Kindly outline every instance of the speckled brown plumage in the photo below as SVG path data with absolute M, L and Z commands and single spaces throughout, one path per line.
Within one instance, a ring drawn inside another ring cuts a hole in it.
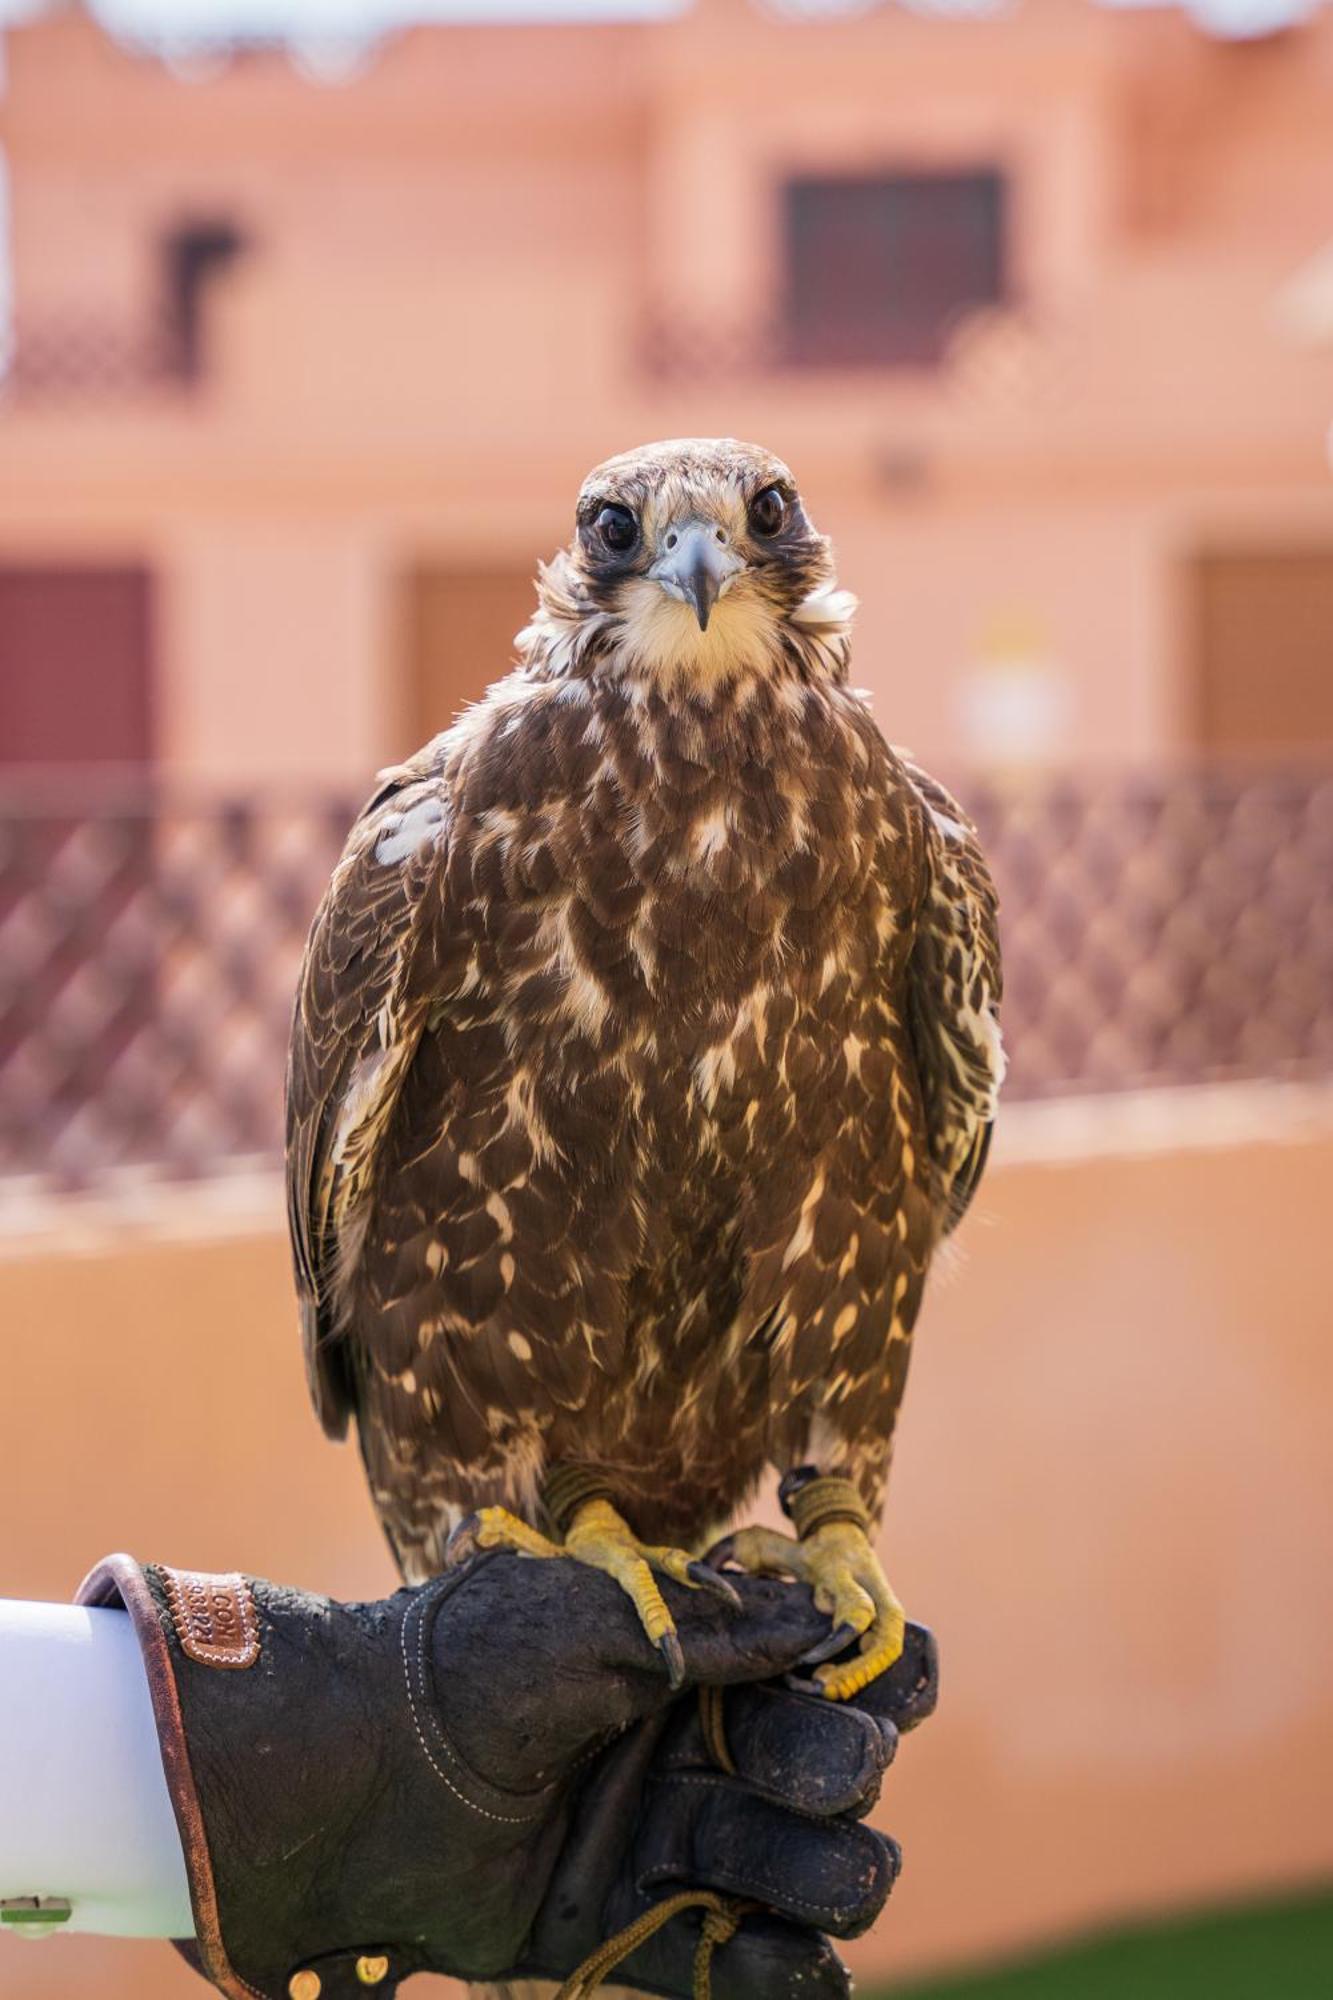
M 570 1459 L 602 1468 L 616 1504 L 640 1535 L 690 1545 L 731 1517 L 767 1465 L 807 1462 L 850 1475 L 878 1514 L 921 1294 L 933 1250 L 967 1205 L 983 1162 L 1000 1074 L 995 896 L 973 830 L 944 791 L 887 746 L 848 674 L 850 599 L 834 585 L 827 544 L 810 527 L 785 467 L 752 447 L 709 440 L 655 447 L 600 467 L 584 488 L 574 543 L 545 573 L 516 671 L 384 782 L 357 822 L 311 931 L 293 1030 L 288 1088 L 290 1215 L 312 1393 L 327 1429 L 340 1434 L 353 1412 L 375 1502 L 407 1576 L 430 1574 L 460 1513 L 496 1500 L 532 1516 L 544 1467 Z M 707 629 L 647 573 L 677 521 L 702 519 L 735 559 Z M 597 526 L 609 496 L 639 524 L 636 551 L 607 552 Z M 754 495 L 775 485 L 784 497 L 779 535 L 754 529 Z

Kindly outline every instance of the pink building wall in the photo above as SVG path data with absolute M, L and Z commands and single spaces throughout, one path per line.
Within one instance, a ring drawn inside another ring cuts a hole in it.
M 146 555 L 160 575 L 163 756 L 180 771 L 223 778 L 354 777 L 405 747 L 402 578 L 429 560 L 529 567 L 565 537 L 579 477 L 603 453 L 648 435 L 725 431 L 762 438 L 788 456 L 863 605 L 856 665 L 892 735 L 947 762 L 1143 757 L 1190 746 L 1192 642 L 1184 563 L 1199 548 L 1330 539 L 1325 433 L 1333 402 L 1333 347 L 1295 343 L 1279 319 L 1281 291 L 1330 233 L 1332 20 L 1245 49 L 1211 44 L 1175 13 L 1118 15 L 1076 0 L 1034 0 L 994 17 L 946 22 L 887 7 L 822 25 L 782 22 L 737 0 L 707 0 L 675 22 L 615 27 L 422 29 L 388 42 L 345 84 L 308 82 L 278 50 L 239 54 L 199 81 L 116 47 L 72 10 L 12 31 L 0 132 L 10 168 L 19 326 L 63 313 L 133 325 L 152 299 L 151 244 L 183 213 L 231 216 L 254 244 L 219 281 L 209 324 L 210 369 L 199 390 L 12 397 L 0 410 L 0 556 Z M 1011 175 L 1016 304 L 965 330 L 942 371 L 775 371 L 756 362 L 774 308 L 777 190 L 789 172 L 997 162 Z M 667 380 L 644 365 L 643 324 L 652 311 L 696 330 L 708 367 Z

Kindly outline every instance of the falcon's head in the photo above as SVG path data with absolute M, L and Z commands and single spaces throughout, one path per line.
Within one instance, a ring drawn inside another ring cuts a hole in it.
M 855 600 L 836 589 L 829 543 L 810 523 L 791 473 L 782 461 L 760 447 L 728 439 L 683 439 L 655 443 L 610 458 L 588 475 L 578 498 L 575 539 L 543 578 L 543 605 L 547 615 L 598 638 L 597 654 L 654 672 L 694 671 L 709 677 L 778 660 L 844 638 Z M 836 672 L 846 648 L 839 643 L 827 662 Z

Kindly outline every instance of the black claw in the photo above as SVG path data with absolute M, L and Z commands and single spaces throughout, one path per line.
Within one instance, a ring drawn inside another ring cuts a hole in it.
M 687 1575 L 692 1582 L 716 1598 L 731 1609 L 739 1612 L 743 1607 L 741 1597 L 732 1584 L 705 1561 L 695 1560 L 687 1565 Z
M 801 1657 L 797 1664 L 803 1666 L 815 1666 L 825 1663 L 849 1647 L 858 1636 L 855 1626 L 845 1621 Z
M 710 1548 L 703 1559 L 705 1565 L 715 1570 L 733 1558 L 735 1534 L 727 1534 Z
M 803 1677 L 793 1672 L 787 1672 L 782 1677 L 782 1684 L 790 1690 L 802 1694 L 826 1699 L 825 1691 L 821 1683 L 816 1680 Z
M 685 1667 L 682 1648 L 677 1633 L 669 1630 L 657 1643 L 657 1648 L 666 1666 L 669 1684 L 673 1692 L 680 1691 L 685 1679 Z
M 460 1567 L 481 1552 L 479 1537 L 481 1523 L 479 1513 L 473 1512 L 459 1522 L 450 1535 L 443 1554 L 442 1568 L 447 1571 Z
M 778 1491 L 779 1500 L 783 1513 L 792 1518 L 791 1502 L 795 1494 L 811 1482 L 820 1477 L 819 1467 L 814 1465 L 803 1465 L 788 1470 L 781 1478 Z

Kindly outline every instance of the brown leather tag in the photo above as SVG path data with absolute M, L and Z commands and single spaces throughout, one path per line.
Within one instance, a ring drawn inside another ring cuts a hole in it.
M 208 1667 L 237 1670 L 252 1667 L 260 1656 L 260 1642 L 252 1594 L 246 1581 L 238 1574 L 213 1575 L 175 1569 L 164 1565 L 160 1570 L 166 1584 L 169 1608 L 181 1646 L 189 1658 Z

